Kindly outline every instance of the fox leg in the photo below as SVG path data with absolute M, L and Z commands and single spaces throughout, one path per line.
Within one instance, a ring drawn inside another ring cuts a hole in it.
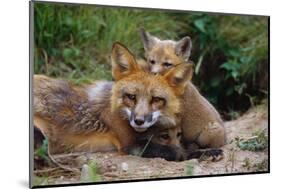
M 207 149 L 198 149 L 194 151 L 187 153 L 187 155 L 186 160 L 193 159 L 199 159 L 199 161 L 207 160 L 214 161 L 218 161 L 222 159 L 223 157 L 223 150 L 222 150 L 218 148 L 209 148 Z
M 107 137 L 111 144 L 112 143 L 114 145 L 117 150 L 117 154 L 120 155 L 125 155 L 126 153 L 124 151 L 124 147 L 119 139 L 114 133 L 110 132 L 108 132 Z
M 199 144 L 200 147 L 209 148 L 218 148 L 226 144 L 226 140 L 225 129 L 222 124 L 216 123 L 210 123 L 209 125 L 205 127 L 198 137 L 196 143 Z
M 191 141 L 185 140 L 183 140 L 183 144 L 185 148 L 185 160 L 193 159 L 197 159 L 200 161 L 208 160 L 211 161 L 218 161 L 222 159 L 223 157 L 223 150 L 219 148 L 207 148 L 203 149 L 199 147 L 201 146 Z

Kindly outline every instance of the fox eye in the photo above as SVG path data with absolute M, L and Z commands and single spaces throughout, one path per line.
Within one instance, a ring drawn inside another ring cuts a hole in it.
M 161 102 L 165 103 L 165 99 L 160 97 L 152 97 L 152 103 L 157 103 Z
M 163 65 L 168 68 L 172 67 L 172 64 L 167 62 L 164 62 Z
M 180 138 L 182 135 L 182 133 L 180 132 L 178 133 L 177 134 L 177 138 Z
M 136 95 L 127 93 L 124 95 L 129 99 L 133 101 L 135 101 L 136 97 Z
M 167 134 L 163 134 L 159 136 L 161 137 L 159 138 L 165 139 L 163 140 L 168 140 L 169 139 L 169 135 Z
M 153 60 L 149 60 L 149 61 L 151 64 L 155 64 L 155 61 Z

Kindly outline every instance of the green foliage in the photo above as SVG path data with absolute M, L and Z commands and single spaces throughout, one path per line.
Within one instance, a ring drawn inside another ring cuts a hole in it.
M 90 181 L 95 182 L 101 181 L 101 177 L 99 173 L 99 171 L 98 164 L 94 161 L 90 161 L 88 165 L 89 167 L 89 168 L 88 172 Z
M 187 35 L 192 36 L 193 46 L 191 59 L 197 63 L 195 71 L 195 81 L 203 93 L 209 100 L 220 108 L 226 110 L 230 108 L 237 110 L 246 110 L 251 104 L 249 96 L 258 96 L 257 102 L 267 96 L 260 91 L 267 91 L 268 71 L 268 25 L 267 18 L 263 17 L 216 15 L 209 15 L 201 13 L 191 14 L 188 17 L 183 14 L 175 14 L 175 17 L 185 21 L 184 30 L 180 33 L 182 36 Z
M 186 169 L 185 172 L 187 176 L 191 176 L 194 175 L 194 164 L 192 162 L 188 162 L 186 165 Z
M 42 177 L 34 176 L 33 186 L 34 184 L 34 186 L 47 185 L 49 184 L 48 181 L 49 180 L 48 177 Z
M 268 170 L 268 159 L 265 159 L 258 163 L 252 164 L 249 158 L 245 158 L 243 161 L 243 162 L 242 166 L 248 170 L 249 171 L 253 170 L 253 171 L 257 172 L 264 171 Z
M 250 107 L 254 98 L 256 103 L 267 97 L 268 66 L 268 23 L 266 17 L 260 17 L 225 15 L 197 13 L 186 13 L 170 11 L 166 12 L 151 10 L 132 9 L 76 5 L 51 4 L 35 2 L 35 59 L 34 70 L 36 74 L 45 74 L 50 76 L 66 78 L 76 83 L 86 83 L 92 80 L 102 79 L 111 80 L 110 55 L 112 44 L 116 41 L 123 43 L 138 57 L 143 57 L 144 53 L 139 34 L 139 28 L 143 27 L 154 35 L 164 39 L 170 39 L 177 40 L 187 35 L 191 36 L 193 44 L 191 59 L 196 63 L 195 76 L 193 80 L 203 94 L 218 108 L 224 111 L 232 110 L 244 111 Z
M 84 168 L 85 170 L 81 170 L 85 172 L 81 174 L 84 174 L 81 179 L 83 180 L 81 181 L 88 182 L 97 182 L 102 180 L 101 175 L 99 173 L 99 167 L 96 161 L 95 160 L 91 160 L 87 165 L 83 165 L 85 166 Z M 86 166 L 86 169 L 85 168 Z
M 48 141 L 49 140 L 45 139 L 44 138 L 43 143 L 35 152 L 35 156 L 36 155 L 43 159 L 47 161 L 49 161 L 48 154 Z
M 267 171 L 268 169 L 268 159 L 265 159 L 260 162 L 253 165 L 253 167 L 256 172 L 261 171 Z
M 47 4 L 35 3 L 35 63 L 34 67 L 35 73 L 43 73 L 51 76 L 62 77 L 75 80 L 80 79 L 79 84 L 90 80 L 101 79 L 111 79 L 110 62 L 109 56 L 113 42 L 118 41 L 126 45 L 138 56 L 143 56 L 143 52 L 139 34 L 139 28 L 144 27 L 150 31 L 161 36 L 160 32 L 164 30 L 167 37 L 173 38 L 177 35 L 174 31 L 180 27 L 171 19 L 167 15 L 157 11 L 133 10 L 121 8 L 118 9 L 106 7 L 86 6 L 54 4 Z M 154 26 L 157 22 L 157 27 Z
M 243 162 L 242 167 L 246 168 L 248 171 L 250 170 L 252 166 L 251 165 L 250 159 L 248 157 L 244 159 Z
M 234 139 L 236 140 L 236 144 L 239 148 L 243 150 L 256 151 L 261 151 L 267 148 L 268 144 L 268 138 L 265 132 L 263 130 L 262 132 L 254 133 L 252 137 L 246 140 L 238 138 Z

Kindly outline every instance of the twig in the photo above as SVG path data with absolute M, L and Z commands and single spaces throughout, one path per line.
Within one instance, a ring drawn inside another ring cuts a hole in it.
M 35 175 L 36 174 L 40 174 L 48 172 L 50 172 L 60 169 L 60 167 L 54 167 L 56 168 L 51 168 L 40 170 L 34 170 Z
M 48 76 L 49 71 L 48 60 L 48 56 L 45 50 L 43 49 L 40 50 L 42 51 L 44 58 L 44 60 L 46 68 L 46 73 Z
M 147 143 L 145 145 L 141 153 L 138 154 L 138 156 L 142 156 L 147 147 L 151 141 L 151 140 L 154 135 L 152 134 L 149 139 Z
M 48 148 L 48 154 L 52 162 L 56 165 L 65 170 L 79 174 L 80 172 L 78 168 L 73 168 L 69 166 L 66 166 L 56 161 L 53 157 L 49 151 L 49 145 Z M 70 156 L 74 154 L 65 154 Z

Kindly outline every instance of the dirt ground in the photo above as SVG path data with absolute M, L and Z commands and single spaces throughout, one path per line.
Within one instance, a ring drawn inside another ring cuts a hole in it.
M 201 161 L 196 159 L 179 162 L 170 162 L 160 158 L 143 158 L 135 156 L 127 155 L 122 156 L 112 153 L 77 154 L 56 156 L 56 160 L 64 165 L 69 164 L 77 171 L 69 172 L 57 167 L 53 167 L 35 171 L 36 178 L 34 182 L 36 185 L 55 184 L 61 184 L 81 182 L 91 182 L 108 181 L 123 180 L 142 179 L 185 176 L 205 175 L 251 172 L 267 171 L 268 167 L 268 148 L 261 151 L 257 151 L 241 150 L 238 146 L 236 140 L 241 139 L 247 140 L 256 137 L 257 133 L 263 132 L 267 138 L 268 130 L 268 115 L 267 106 L 258 106 L 250 110 L 236 120 L 225 122 L 225 126 L 228 138 L 227 144 L 222 148 L 224 152 L 224 157 L 220 161 L 214 162 L 205 160 Z

